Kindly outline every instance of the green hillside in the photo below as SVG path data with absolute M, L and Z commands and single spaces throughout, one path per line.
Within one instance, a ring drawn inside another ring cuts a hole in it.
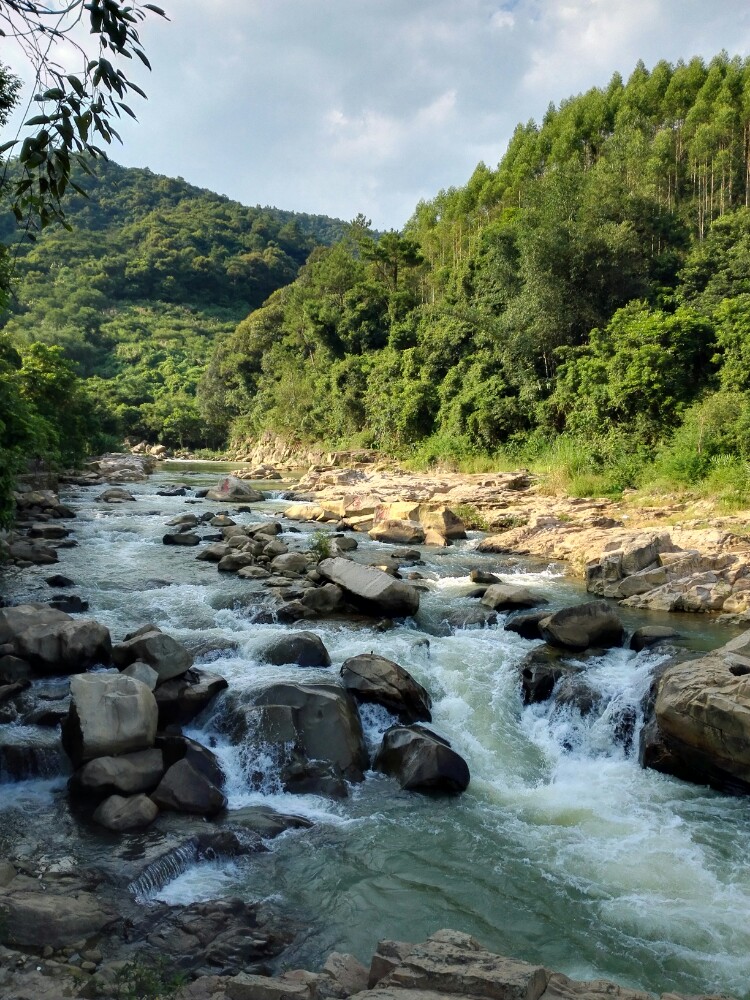
M 88 199 L 71 192 L 65 202 L 70 231 L 58 226 L 45 229 L 35 243 L 16 238 L 7 212 L 0 237 L 12 245 L 15 278 L 11 307 L 1 321 L 9 342 L 20 349 L 36 342 L 61 347 L 95 398 L 111 432 L 164 440 L 172 446 L 222 444 L 202 417 L 196 402 L 196 388 L 215 337 L 231 332 L 240 320 L 276 290 L 294 279 L 315 245 L 340 239 L 345 227 L 336 220 L 261 207 L 249 208 L 211 192 L 140 169 L 126 169 L 112 162 L 96 161 L 93 176 L 80 172 L 73 178 L 88 194 Z
M 567 456 L 581 487 L 613 491 L 642 480 L 645 472 L 687 482 L 714 475 L 745 490 L 750 436 L 750 64 L 722 54 L 711 61 L 637 66 L 626 83 L 616 74 L 607 85 L 549 107 L 542 122 L 519 125 L 497 169 L 480 164 L 464 188 L 447 190 L 417 207 L 404 231 L 374 239 L 362 224 L 351 227 L 345 242 L 312 255 L 296 282 L 276 292 L 228 337 L 219 337 L 202 391 L 206 410 L 240 436 L 268 428 L 310 439 L 378 446 L 423 460 L 491 455 L 528 460 L 551 452 Z

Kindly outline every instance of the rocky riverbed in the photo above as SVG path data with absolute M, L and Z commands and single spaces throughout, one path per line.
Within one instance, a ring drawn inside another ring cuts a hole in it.
M 35 548 L 34 530 L 63 527 L 65 534 L 39 535 L 60 565 L 16 556 L 5 572 L 1 632 L 0 814 L 3 996 L 97 995 L 114 996 L 141 975 L 177 969 L 193 982 L 184 997 L 390 995 L 393 990 L 441 994 L 565 996 L 618 992 L 613 985 L 584 985 L 545 973 L 544 965 L 582 980 L 606 977 L 655 991 L 746 993 L 742 914 L 750 897 L 741 868 L 749 801 L 706 790 L 743 791 L 750 787 L 744 721 L 750 663 L 741 631 L 707 625 L 708 616 L 654 615 L 590 596 L 556 564 L 485 549 L 487 540 L 464 526 L 440 494 L 376 498 L 375 509 L 314 490 L 317 522 L 290 519 L 289 502 L 266 494 L 267 485 L 221 480 L 187 467 L 154 475 L 109 467 L 69 484 L 63 496 L 20 494 L 22 542 Z M 637 541 L 618 536 L 618 583 L 653 567 L 642 532 Z M 445 924 L 473 934 L 492 949 L 531 961 L 515 966 L 463 935 L 437 935 L 421 946 L 379 944 L 369 975 L 363 967 L 381 938 L 426 937 Z

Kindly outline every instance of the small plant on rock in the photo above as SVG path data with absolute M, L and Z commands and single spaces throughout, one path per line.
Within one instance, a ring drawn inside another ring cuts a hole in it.
M 156 959 L 149 965 L 138 960 L 128 963 L 118 970 L 116 977 L 118 996 L 124 1000 L 167 1000 L 188 981 L 184 973 L 177 973 L 162 959 Z

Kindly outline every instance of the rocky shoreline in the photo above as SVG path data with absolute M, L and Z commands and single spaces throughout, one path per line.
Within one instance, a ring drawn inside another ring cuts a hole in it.
M 289 916 L 240 902 L 214 901 L 182 907 L 139 907 L 136 886 L 202 857 L 234 857 L 265 850 L 264 841 L 291 828 L 304 832 L 310 821 L 261 808 L 225 813 L 222 770 L 210 749 L 182 735 L 182 729 L 227 686 L 222 677 L 194 667 L 191 652 L 151 623 L 116 641 L 97 623 L 53 602 L 0 609 L 0 708 L 3 722 L 62 731 L 62 747 L 74 770 L 68 786 L 75 820 L 110 831 L 115 856 L 119 835 L 144 837 L 136 868 L 120 857 L 116 876 L 105 867 L 82 874 L 64 859 L 8 857 L 0 869 L 0 985 L 7 1000 L 68 996 L 131 997 L 135 978 L 175 968 L 193 982 L 174 995 L 198 1000 L 348 997 L 361 994 L 369 1000 L 418 1000 L 448 995 L 529 998 L 616 996 L 631 1000 L 648 995 L 603 982 L 583 983 L 486 952 L 468 936 L 444 930 L 418 946 L 382 941 L 368 973 L 352 956 L 332 955 L 320 973 L 298 972 L 268 979 L 269 960 L 283 951 L 294 932 Z M 313 469 L 295 491 L 298 504 L 285 515 L 329 523 L 324 542 L 312 549 L 281 544 L 275 521 L 240 523 L 228 512 L 180 516 L 163 537 L 164 544 L 200 548 L 197 557 L 276 595 L 278 620 L 295 624 L 330 617 L 388 622 L 417 612 L 421 585 L 414 552 L 398 548 L 379 566 L 352 561 L 357 531 L 395 544 L 448 544 L 466 531 L 457 511 L 470 495 L 477 509 L 516 519 L 530 488 L 528 476 L 482 477 L 489 504 L 475 482 L 427 479 L 407 484 L 401 475 Z M 442 737 L 430 730 L 430 695 L 402 666 L 377 654 L 364 652 L 345 661 L 336 684 L 277 684 L 249 703 L 226 697 L 225 730 L 240 743 L 250 729 L 277 747 L 284 789 L 340 797 L 370 766 L 394 777 L 404 790 L 458 795 L 470 782 L 467 765 Z M 674 658 L 654 681 L 639 753 L 644 766 L 731 792 L 750 792 L 750 638 L 750 632 L 704 658 Z M 519 683 L 526 703 L 561 697 L 584 712 L 591 699 L 580 657 L 625 642 L 626 635 L 612 604 L 599 600 L 548 614 L 544 596 L 480 571 L 472 575 L 479 608 L 471 625 L 496 623 L 498 613 L 512 612 L 504 627 L 542 641 L 519 667 Z M 516 526 L 481 543 L 489 551 L 575 552 L 570 561 L 586 568 L 590 591 L 608 598 L 610 589 L 674 565 L 711 556 L 678 548 L 673 537 L 604 524 L 599 502 L 575 505 L 582 519 Z M 51 491 L 25 490 L 18 493 L 19 537 L 6 539 L 7 553 L 19 568 L 56 562 L 56 549 L 76 541 L 57 524 L 75 516 Z M 106 485 L 100 504 L 130 504 L 133 498 L 121 484 L 148 476 L 149 464 L 127 459 L 119 470 L 114 458 L 76 480 L 81 485 Z M 324 665 L 328 654 L 318 637 L 299 628 L 264 654 L 269 662 Z M 378 703 L 397 716 L 373 761 L 367 760 L 357 705 Z M 41 759 L 37 746 L 2 747 L 3 766 L 29 776 Z M 214 492 L 238 511 L 254 500 L 252 487 L 225 478 Z M 726 540 L 717 543 L 718 571 L 744 580 L 744 549 L 719 552 Z M 645 628 L 629 639 L 633 649 L 669 640 L 675 633 Z M 142 834 L 159 816 L 161 852 Z M 618 722 L 621 741 L 633 740 L 633 719 Z M 29 697 L 30 684 L 47 678 L 56 682 Z

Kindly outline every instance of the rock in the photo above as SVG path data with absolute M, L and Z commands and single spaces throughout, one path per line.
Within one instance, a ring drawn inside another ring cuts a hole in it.
M 225 780 L 224 774 L 216 756 L 210 749 L 184 735 L 162 734 L 157 737 L 156 746 L 163 754 L 164 762 L 167 769 L 180 760 L 186 760 L 191 766 L 205 777 L 218 788 L 222 788 Z
M 28 724 L 21 726 L 0 726 L 0 778 L 12 781 L 56 777 L 66 772 L 68 765 L 61 748 L 58 733 L 48 728 Z
M 419 592 L 413 587 L 401 581 L 395 580 L 386 573 L 373 567 L 363 566 L 341 557 L 322 560 L 317 567 L 322 576 L 341 587 L 351 602 L 369 614 L 392 617 L 410 616 L 417 613 L 419 606 Z
M 473 569 L 470 573 L 470 578 L 471 582 L 488 586 L 502 583 L 503 582 L 501 578 L 490 572 L 477 569 Z
M 10 543 L 8 554 L 13 561 L 20 563 L 27 563 L 37 565 L 50 565 L 59 561 L 58 554 L 53 548 L 37 543 L 21 540 Z
M 41 522 L 32 524 L 28 531 L 28 537 L 35 539 L 58 540 L 65 538 L 71 533 L 69 529 L 59 524 Z
M 336 985 L 345 997 L 350 997 L 368 988 L 368 970 L 354 955 L 333 951 L 328 956 L 322 968 L 322 975 L 329 977 Z
M 224 677 L 207 671 L 192 669 L 185 674 L 162 683 L 154 690 L 159 713 L 159 728 L 163 729 L 172 724 L 186 725 L 194 720 L 213 700 L 219 693 L 228 687 L 228 683 Z
M 0 896 L 0 916 L 6 929 L 4 939 L 9 944 L 22 947 L 36 948 L 40 947 L 40 930 L 43 936 L 44 943 L 56 949 L 66 947 L 99 934 L 116 923 L 119 918 L 115 912 L 102 904 L 92 893 L 80 891 L 58 895 L 51 892 L 10 890 Z
M 433 531 L 444 538 L 450 540 L 462 539 L 466 538 L 466 527 L 462 519 L 446 505 L 433 509 L 421 505 L 418 514 L 418 518 L 426 532 Z
M 5 655 L 0 658 L 0 677 L 3 681 L 13 683 L 17 681 L 28 679 L 32 673 L 31 665 L 26 661 L 20 658 L 10 655 Z
M 443 930 L 435 933 L 422 944 L 412 947 L 400 963 L 378 983 L 380 989 L 390 987 L 402 991 L 418 991 L 415 998 L 425 994 L 443 994 L 489 1000 L 539 1000 L 548 985 L 549 973 L 541 966 L 505 958 L 487 951 L 471 936 L 455 931 Z
M 304 574 L 308 569 L 310 565 L 308 559 L 304 554 L 297 552 L 289 552 L 277 555 L 272 559 L 271 566 L 272 571 L 277 574 L 291 573 L 296 574 Z
M 187 514 L 179 515 L 167 521 L 166 525 L 171 527 L 182 526 L 189 526 L 194 527 L 198 525 L 199 519 L 196 514 L 189 513 Z
M 400 665 L 384 657 L 371 653 L 366 653 L 346 659 L 340 671 L 344 686 L 360 702 L 381 704 L 407 724 L 419 721 L 431 721 L 431 699 L 427 691 Z
M 493 626 L 498 623 L 498 616 L 496 612 L 476 608 L 450 612 L 445 619 L 444 619 L 451 628 L 459 629 L 470 628 L 481 628 Z
M 651 733 L 651 742 L 664 742 L 662 751 L 642 748 L 642 758 L 646 766 L 722 790 L 750 793 L 750 633 L 746 632 L 703 658 L 674 664 L 668 667 L 659 680 L 654 707 L 654 718 L 659 733 Z
M 583 981 L 575 981 L 560 973 L 551 973 L 547 988 L 544 994 L 544 1000 L 652 1000 L 651 994 L 621 986 L 605 980 Z M 687 1000 L 687 998 L 673 995 L 671 1000 Z M 666 994 L 662 996 L 662 1000 L 667 1000 Z M 700 1000 L 695 997 L 691 1000 Z
M 30 626 L 16 635 L 12 641 L 17 655 L 30 664 L 36 670 L 46 673 L 70 673 L 84 670 L 95 664 L 106 664 L 110 662 L 111 642 L 109 632 L 105 627 L 90 619 L 71 620 L 66 614 L 65 620 Z
M 153 625 L 148 625 L 112 648 L 112 661 L 121 669 L 137 661 L 145 662 L 155 670 L 161 683 L 184 674 L 192 666 L 193 660 L 192 654 L 179 642 Z
M 126 797 L 118 795 L 113 795 L 103 801 L 95 811 L 92 818 L 95 822 L 104 827 L 115 832 L 127 832 L 146 828 L 154 821 L 160 811 L 158 807 L 145 793 Z
M 204 561 L 219 562 L 226 556 L 230 554 L 232 550 L 229 545 L 222 543 L 215 543 L 209 545 L 195 556 L 196 560 Z
M 293 664 L 304 667 L 329 667 L 331 662 L 328 652 L 320 638 L 314 633 L 307 631 L 301 631 L 286 635 L 275 641 L 264 650 L 262 654 L 265 661 L 274 665 Z
M 368 977 L 368 989 L 372 990 L 376 986 L 391 972 L 401 964 L 415 946 L 413 943 L 388 940 L 380 940 L 372 957 Z
M 255 580 L 268 579 L 271 575 L 269 571 L 259 566 L 246 566 L 238 571 L 237 575 L 243 579 L 253 579 Z
M 340 799 L 348 797 L 348 786 L 340 770 L 332 764 L 305 760 L 294 760 L 284 766 L 280 773 L 281 780 L 284 791 L 293 794 L 313 794 Z
M 111 756 L 94 759 L 85 764 L 76 774 L 71 784 L 72 789 L 77 793 L 100 797 L 123 794 L 128 795 L 153 790 L 159 783 L 165 770 L 162 752 L 156 749 L 151 749 L 115 757 Z
M 257 832 L 264 839 L 271 839 L 290 829 L 308 829 L 314 825 L 313 821 L 305 817 L 292 814 L 279 813 L 275 809 L 265 806 L 246 806 L 231 812 L 230 819 L 232 826 Z
M 152 691 L 154 691 L 159 681 L 159 675 L 150 665 L 142 661 L 136 661 L 120 671 L 126 676 L 129 676 L 142 682 Z
M 215 815 L 226 807 L 227 801 L 223 794 L 205 775 L 201 773 L 187 760 L 182 759 L 170 767 L 151 797 L 159 808 L 173 811 L 209 816 Z
M 581 716 L 586 716 L 602 704 L 602 695 L 589 685 L 581 674 L 577 673 L 568 673 L 562 676 L 554 692 L 554 704 L 560 708 L 572 708 L 578 711 Z
M 275 684 L 254 697 L 255 706 L 278 706 L 290 709 L 287 717 L 295 735 L 297 751 L 307 759 L 327 762 L 335 766 L 350 781 L 361 781 L 369 762 L 360 719 L 354 699 L 339 686 L 331 684 Z M 289 735 L 281 729 L 285 742 Z
M 623 645 L 624 629 L 618 616 L 605 601 L 594 601 L 568 608 L 562 609 L 540 623 L 540 630 L 543 638 L 551 645 L 574 650 L 583 650 L 590 647 L 605 648 Z
M 240 503 L 259 502 L 265 499 L 264 495 L 236 477 L 228 476 L 220 481 L 217 487 L 210 489 L 206 495 L 208 499 L 223 502 L 233 502 Z
M 178 532 L 176 533 L 166 533 L 162 539 L 163 544 L 167 545 L 189 547 L 197 546 L 200 542 L 200 538 L 196 535 L 190 532 Z
M 548 603 L 547 599 L 525 587 L 505 584 L 495 584 L 488 587 L 484 595 L 481 599 L 482 604 L 496 611 L 500 611 L 534 607 Z
M 504 630 L 513 632 L 521 636 L 526 639 L 531 640 L 542 638 L 540 623 L 545 619 L 549 617 L 549 612 L 545 611 L 534 611 L 536 612 L 523 613 L 515 615 L 507 620 L 504 626 Z
M 61 574 L 55 574 L 50 577 L 45 578 L 45 582 L 51 587 L 56 588 L 62 588 L 75 586 L 75 582 L 69 578 Z
M 99 502 L 110 503 L 135 502 L 136 498 L 131 492 L 119 487 L 111 487 L 103 492 L 97 499 Z
M 255 557 L 249 553 L 239 552 L 230 553 L 226 555 L 219 561 L 217 568 L 219 572 L 230 572 L 235 573 L 240 570 L 255 564 Z
M 343 602 L 343 592 L 336 584 L 330 583 L 319 587 L 312 587 L 303 594 L 301 601 L 303 607 L 319 615 L 330 614 L 340 608 Z
M 453 794 L 463 792 L 467 788 L 470 780 L 469 769 L 462 757 L 452 750 L 449 743 L 423 727 L 415 726 L 393 726 L 385 732 L 380 749 L 373 764 L 373 768 L 395 777 L 404 790 Z
M 398 544 L 422 544 L 425 540 L 425 531 L 421 524 L 412 521 L 388 519 L 376 522 L 373 527 L 368 533 L 370 538 L 376 541 Z
M 184 487 L 173 487 L 171 488 L 167 488 L 157 491 L 156 496 L 169 497 L 186 496 L 188 490 Z
M 153 747 L 157 727 L 158 711 L 154 696 L 147 686 L 139 681 L 121 674 L 100 673 L 74 676 L 71 681 L 71 707 L 62 729 L 63 747 L 76 766 L 98 757 L 122 754 Z
M 551 695 L 555 685 L 560 678 L 578 672 L 580 668 L 566 663 L 562 660 L 560 651 L 548 645 L 537 647 L 526 656 L 519 666 L 519 671 L 522 688 L 522 695 L 524 704 L 531 704 L 547 700 Z
M 50 607 L 51 607 L 69 614 L 82 613 L 88 610 L 89 606 L 89 602 L 76 595 L 69 595 L 62 594 L 58 595 L 53 595 L 49 602 Z
M 236 525 L 237 522 L 227 515 L 220 514 L 211 518 L 209 522 L 213 527 L 227 527 Z
M 641 651 L 661 642 L 671 639 L 679 638 L 679 633 L 674 629 L 663 626 L 644 626 L 635 630 L 631 638 L 629 645 L 630 650 Z

